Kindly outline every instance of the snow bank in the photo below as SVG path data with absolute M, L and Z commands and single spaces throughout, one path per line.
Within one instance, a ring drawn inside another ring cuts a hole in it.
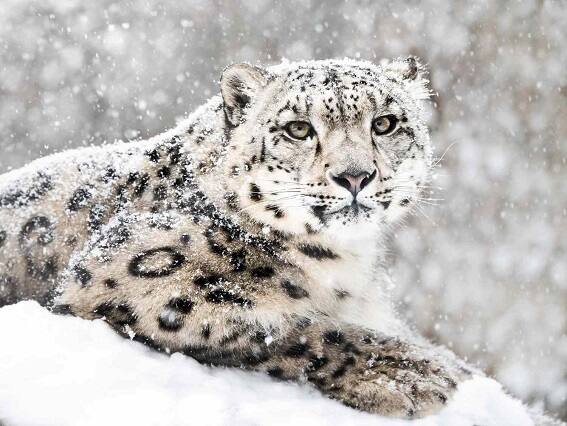
M 511 425 L 520 426 L 532 424 L 524 406 L 504 393 L 498 383 L 490 379 L 478 377 L 462 384 L 449 405 L 438 415 L 410 422 L 383 418 L 356 411 L 326 398 L 308 386 L 277 382 L 265 376 L 235 369 L 212 368 L 201 365 L 192 359 L 178 354 L 169 356 L 155 352 L 138 343 L 119 337 L 102 320 L 88 321 L 77 318 L 52 315 L 33 301 L 0 308 L 0 424 L 13 425 L 114 425 L 121 424 L 152 425 L 311 425 L 352 424 L 361 425 L 410 425 L 415 426 L 452 425 Z

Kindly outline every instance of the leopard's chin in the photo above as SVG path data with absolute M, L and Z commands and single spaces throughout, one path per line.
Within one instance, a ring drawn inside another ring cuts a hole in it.
M 325 216 L 344 215 L 355 217 L 361 217 L 366 216 L 375 209 L 374 208 L 357 201 L 353 201 L 353 202 L 337 209 L 324 213 Z

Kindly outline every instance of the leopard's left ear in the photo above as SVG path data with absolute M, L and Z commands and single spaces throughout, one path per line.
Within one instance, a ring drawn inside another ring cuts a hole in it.
M 226 117 L 232 125 L 236 126 L 240 124 L 243 117 L 245 108 L 252 102 L 258 93 L 268 82 L 268 72 L 262 68 L 244 63 L 240 63 L 231 65 L 224 70 L 221 77 L 221 93 L 223 98 Z
M 411 88 L 417 98 L 422 99 L 426 99 L 430 97 L 429 85 L 429 81 L 427 77 L 428 72 L 425 66 L 421 63 L 419 59 L 413 56 L 409 56 L 404 58 L 398 58 L 382 65 L 384 72 L 397 80 L 401 81 L 407 88 Z

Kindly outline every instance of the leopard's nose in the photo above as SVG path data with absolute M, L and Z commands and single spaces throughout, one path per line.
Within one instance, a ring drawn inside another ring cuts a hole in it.
M 371 173 L 367 172 L 363 172 L 355 175 L 347 172 L 342 173 L 338 175 L 331 175 L 331 179 L 340 186 L 346 188 L 354 197 L 372 181 L 375 177 L 377 173 L 376 169 Z

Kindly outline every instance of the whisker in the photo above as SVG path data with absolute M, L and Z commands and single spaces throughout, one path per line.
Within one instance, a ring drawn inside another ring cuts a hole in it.
M 277 198 L 276 199 L 259 201 L 251 204 L 239 210 L 237 213 L 238 214 L 246 210 L 257 206 L 261 206 L 272 203 L 275 203 L 287 200 L 295 199 L 299 199 L 302 198 L 296 195 L 291 195 L 293 196 L 288 196 Z
M 260 182 L 282 183 L 286 183 L 304 186 L 308 186 L 308 184 L 299 182 L 297 181 L 293 181 L 278 179 L 254 179 Z
M 442 161 L 449 150 L 455 145 L 461 141 L 455 141 L 449 145 L 445 150 L 441 156 L 436 160 L 434 162 L 432 166 L 432 167 L 436 167 Z

